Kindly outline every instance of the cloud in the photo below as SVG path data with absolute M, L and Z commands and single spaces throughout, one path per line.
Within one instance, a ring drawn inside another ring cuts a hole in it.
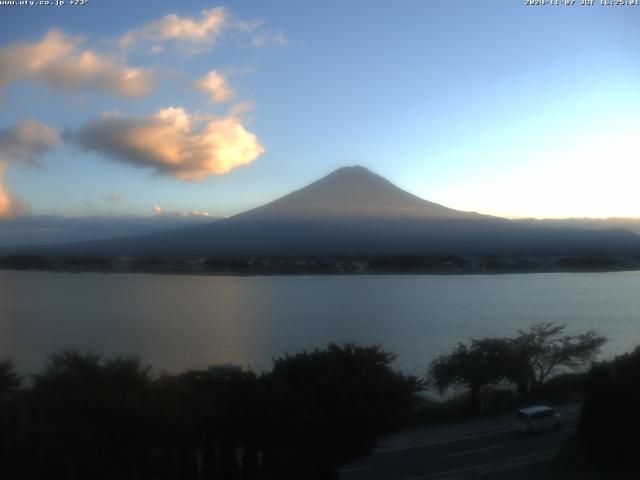
M 112 193 L 105 197 L 105 201 L 112 202 L 116 202 L 122 200 L 122 196 L 118 193 Z
M 6 165 L 0 164 L 0 219 L 8 217 L 10 215 L 12 202 L 8 194 L 5 190 L 2 182 L 5 169 L 6 169 Z
M 9 196 L 2 182 L 6 169 L 11 165 L 22 163 L 28 165 L 39 166 L 39 157 L 51 149 L 60 141 L 56 132 L 44 123 L 30 119 L 0 130 L 0 219 L 18 215 L 24 215 L 29 213 L 29 206 L 17 198 Z
M 251 101 L 243 101 L 230 106 L 228 116 L 235 118 L 239 118 L 252 110 L 254 106 Z
M 84 37 L 72 37 L 57 29 L 52 29 L 38 42 L 14 43 L 0 49 L 0 89 L 23 79 L 31 79 L 42 83 L 55 90 L 66 91 L 80 89 L 92 89 L 105 91 L 125 97 L 137 97 L 147 94 L 153 87 L 153 76 L 149 70 L 130 67 L 115 59 L 102 56 L 89 49 L 82 49 Z
M 224 76 L 216 70 L 210 72 L 203 78 L 196 83 L 196 87 L 203 92 L 210 94 L 210 100 L 214 103 L 220 103 L 228 101 L 234 96 L 234 92 Z
M 0 164 L 17 163 L 23 163 L 35 166 L 39 164 L 39 157 L 59 143 L 59 139 L 58 135 L 52 128 L 37 120 L 30 119 L 13 125 L 0 130 Z
M 156 216 L 160 216 L 170 218 L 212 218 L 207 211 L 192 210 L 172 211 L 166 211 L 158 205 L 154 205 L 153 210 Z
M 7 163 L 0 163 L 0 219 L 8 218 L 30 214 L 30 209 L 29 205 L 21 201 L 19 198 L 11 197 L 5 189 L 3 182 L 3 177 L 7 167 Z
M 261 48 L 271 43 L 274 43 L 282 47 L 286 45 L 286 38 L 282 32 L 278 32 L 274 34 L 260 33 L 253 36 L 251 41 L 251 45 L 256 48 Z
M 238 116 L 215 117 L 211 115 L 191 115 L 181 108 L 170 107 L 160 110 L 151 116 L 134 118 L 113 114 L 104 114 L 99 118 L 85 124 L 76 131 L 67 133 L 66 137 L 86 151 L 99 152 L 112 159 L 136 166 L 149 168 L 157 173 L 188 181 L 202 180 L 209 175 L 224 174 L 239 166 L 251 163 L 265 151 L 255 134 L 247 131 Z
M 234 33 L 244 35 L 252 35 L 250 44 L 255 47 L 260 48 L 272 42 L 283 47 L 286 43 L 286 38 L 281 31 L 274 33 L 260 32 L 265 23 L 260 19 L 242 20 L 230 16 L 224 7 L 203 10 L 196 16 L 185 17 L 174 13 L 170 14 L 123 34 L 118 41 L 119 45 L 124 48 L 130 48 L 136 46 L 144 46 L 152 53 L 159 53 L 163 51 L 166 44 L 172 44 L 192 53 L 201 53 L 217 45 L 227 33 Z
M 224 7 L 203 10 L 197 17 L 181 17 L 174 13 L 165 16 L 158 20 L 148 23 L 137 29 L 127 32 L 119 40 L 120 46 L 127 47 L 140 44 L 150 44 L 155 52 L 161 51 L 163 43 L 172 42 L 193 48 L 197 50 L 204 50 L 212 46 L 220 39 L 227 24 L 227 17 Z

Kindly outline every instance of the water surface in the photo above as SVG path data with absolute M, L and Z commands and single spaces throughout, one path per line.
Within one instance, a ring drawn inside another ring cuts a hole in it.
M 567 324 L 570 334 L 594 328 L 610 339 L 603 356 L 616 354 L 640 344 L 640 272 L 616 273 L 433 276 L 279 276 L 257 277 L 223 276 L 183 276 L 132 274 L 76 274 L 0 271 L 0 357 L 11 357 L 23 373 L 37 372 L 49 353 L 71 348 L 107 355 L 134 355 L 159 370 L 177 371 L 188 368 L 202 368 L 214 363 L 233 362 L 259 370 L 270 368 L 274 357 L 337 342 L 356 342 L 360 344 L 378 344 L 397 354 L 396 366 L 410 373 L 423 374 L 432 358 L 451 349 L 458 342 L 473 337 L 513 334 L 535 322 L 554 321 Z

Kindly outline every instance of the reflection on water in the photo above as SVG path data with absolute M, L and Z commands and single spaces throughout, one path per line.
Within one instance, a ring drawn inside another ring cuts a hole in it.
M 397 354 L 397 366 L 415 374 L 423 374 L 431 360 L 463 339 L 488 335 L 509 335 L 538 321 L 564 322 L 573 333 L 594 327 L 610 339 L 605 355 L 626 351 L 640 342 L 640 273 L 437 276 L 242 277 L 74 274 L 0 271 L 0 356 L 13 357 L 22 373 L 38 372 L 47 354 L 66 348 L 89 350 L 105 355 L 135 355 L 156 368 L 173 371 L 223 362 L 239 363 L 257 369 L 270 368 L 273 357 L 338 342 L 353 341 L 362 344 L 379 344 Z

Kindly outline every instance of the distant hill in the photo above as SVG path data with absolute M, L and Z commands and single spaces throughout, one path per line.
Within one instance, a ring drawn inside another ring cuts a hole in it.
M 640 218 L 620 218 L 613 217 L 609 218 L 572 218 L 550 219 L 519 219 L 515 221 L 535 226 L 540 226 L 570 228 L 586 230 L 602 230 L 621 229 L 640 234 Z
M 29 245 L 45 245 L 74 242 L 88 241 L 118 237 L 127 237 L 164 231 L 197 224 L 209 223 L 217 218 L 207 216 L 178 212 L 176 213 L 150 216 L 132 215 L 116 215 L 112 216 L 100 215 L 79 217 L 55 215 L 31 215 L 19 216 L 0 220 L 0 249 L 10 247 Z
M 385 179 L 360 166 L 342 168 L 307 186 L 268 204 L 223 220 L 152 234 L 101 241 L 77 243 L 37 249 L 43 254 L 109 255 L 226 256 L 295 256 L 399 254 L 566 255 L 640 252 L 640 236 L 622 229 L 590 230 L 509 220 L 470 212 L 457 211 L 422 199 L 402 190 Z

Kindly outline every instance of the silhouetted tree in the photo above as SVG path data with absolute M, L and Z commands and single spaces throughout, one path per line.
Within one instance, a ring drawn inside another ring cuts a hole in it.
M 145 458 L 151 471 L 151 478 L 158 479 L 198 479 L 198 451 L 202 450 L 204 444 L 203 433 L 205 427 L 203 420 L 202 406 L 198 393 L 180 381 L 179 376 L 165 373 L 154 380 L 149 387 L 149 395 L 145 402 L 146 414 L 149 427 L 148 432 L 148 445 L 151 450 L 149 458 Z
M 54 460 L 48 478 L 64 477 L 78 479 L 90 478 L 94 479 L 131 478 L 136 475 L 141 463 L 140 456 L 148 439 L 148 411 L 146 407 L 151 378 L 148 368 L 143 368 L 136 359 L 120 359 L 104 361 L 98 356 L 70 351 L 66 351 L 50 357 L 43 374 L 35 376 L 32 391 L 32 400 L 36 406 L 36 416 L 35 421 L 39 434 L 40 455 Z
M 579 370 L 588 366 L 596 357 L 606 339 L 592 331 L 577 335 L 562 335 L 565 326 L 552 323 L 539 323 L 532 326 L 526 331 L 522 331 L 514 338 L 485 338 L 471 341 L 469 345 L 459 344 L 452 353 L 440 356 L 432 362 L 430 371 L 436 385 L 441 392 L 451 385 L 461 385 L 469 387 L 472 410 L 479 411 L 479 391 L 484 386 L 508 380 L 515 384 L 521 398 L 527 398 L 537 391 L 546 381 L 563 370 Z
M 342 346 L 331 344 L 327 349 L 301 353 L 276 360 L 273 371 L 264 377 L 269 397 L 269 410 L 271 426 L 265 454 L 265 467 L 268 472 L 295 478 L 334 478 L 337 466 L 366 452 L 381 438 L 402 427 L 412 413 L 416 394 L 421 386 L 416 379 L 394 371 L 391 366 L 393 356 L 377 347 L 360 347 L 350 344 Z
M 4 396 L 10 395 L 16 391 L 20 387 L 22 378 L 15 372 L 14 363 L 10 360 L 7 359 L 0 362 L 0 398 Z
M 459 343 L 452 353 L 440 356 L 431 363 L 430 372 L 435 384 L 441 393 L 451 385 L 461 385 L 469 388 L 471 410 L 479 412 L 479 392 L 482 387 L 499 381 L 505 377 L 507 367 L 506 362 L 509 355 L 509 342 L 501 338 L 472 339 L 469 345 Z
M 578 446 L 587 462 L 600 467 L 631 467 L 640 470 L 640 460 L 638 456 L 638 445 L 637 436 L 640 429 L 640 371 L 640 347 L 637 347 L 633 352 L 616 357 L 613 361 L 594 365 L 589 372 L 583 406 L 577 432 Z M 624 478 L 638 478 L 630 475 Z
M 13 465 L 9 457 L 15 457 L 16 443 L 16 434 L 19 427 L 19 414 L 15 400 L 15 396 L 21 385 L 21 378 L 15 371 L 13 363 L 9 360 L 0 361 L 0 478 L 9 473 Z
M 50 357 L 42 374 L 34 376 L 32 387 L 20 388 L 20 381 L 10 361 L 0 362 L 0 464 L 0 473 L 13 472 L 25 479 L 157 480 L 316 479 L 335 478 L 338 466 L 368 452 L 379 439 L 401 428 L 413 414 L 422 385 L 416 378 L 399 373 L 392 368 L 393 356 L 377 347 L 331 344 L 327 348 L 276 359 L 272 372 L 259 375 L 238 369 L 192 370 L 184 373 L 154 376 L 135 359 L 104 359 L 96 355 L 65 351 Z M 526 379 L 532 369 L 537 386 L 560 367 L 577 368 L 590 360 L 604 340 L 591 332 L 573 337 L 560 335 L 563 329 L 542 323 L 514 339 L 486 338 L 459 345 L 451 354 L 438 357 L 430 368 L 439 389 L 455 384 L 468 386 L 476 409 L 480 387 L 511 376 L 518 366 Z
M 511 355 L 507 362 L 508 370 L 507 377 L 517 386 L 519 394 L 524 397 L 530 396 L 548 379 L 562 369 L 579 370 L 587 367 L 595 359 L 606 339 L 592 330 L 578 335 L 563 335 L 566 326 L 548 322 L 544 322 L 533 325 L 526 331 L 519 331 L 519 335 L 511 341 Z
M 257 462 L 258 445 L 262 444 L 266 412 L 265 396 L 262 384 L 253 372 L 237 370 L 192 370 L 178 376 L 180 382 L 198 394 L 198 416 L 204 448 L 202 457 L 208 479 L 219 474 L 219 478 L 230 479 L 237 478 L 243 469 L 243 480 L 251 480 L 257 473 L 253 467 Z M 242 457 L 238 458 L 239 450 L 243 451 Z

